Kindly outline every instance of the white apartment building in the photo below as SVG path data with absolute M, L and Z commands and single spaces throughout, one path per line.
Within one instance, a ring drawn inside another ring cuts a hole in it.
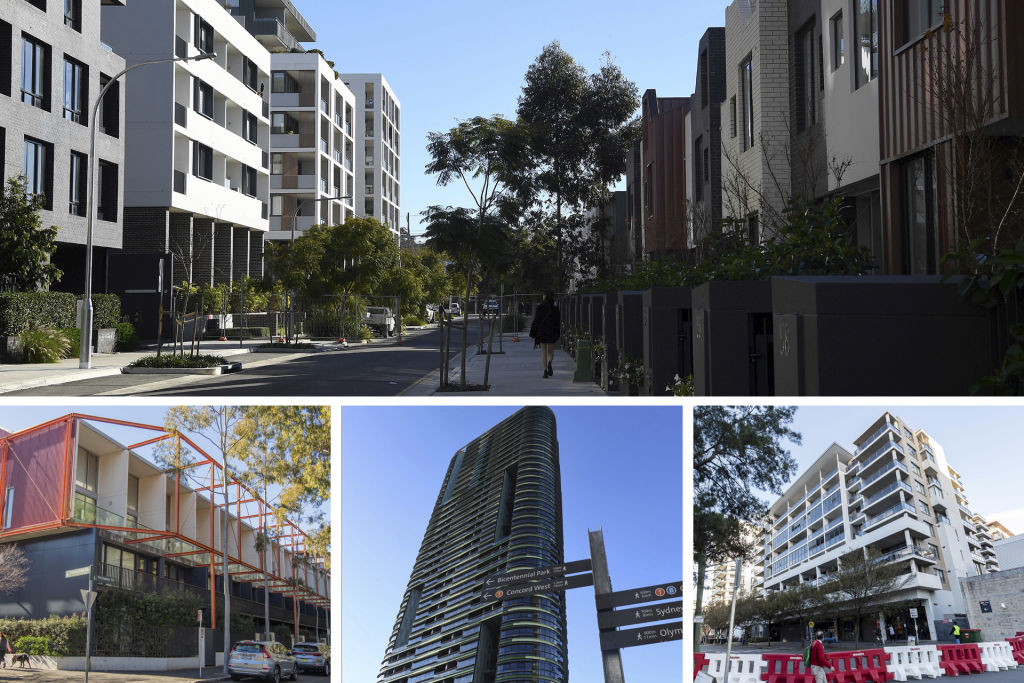
M 721 111 L 722 141 L 722 217 L 746 220 L 750 240 L 755 243 L 769 240 L 774 236 L 779 216 L 790 194 L 790 163 L 787 150 L 790 134 L 788 0 L 734 0 L 726 9 L 725 36 L 725 59 L 726 89 Z
M 382 74 L 366 74 L 346 73 L 341 75 L 345 84 L 354 95 L 356 103 L 356 144 L 355 167 L 362 170 L 362 176 L 357 175 L 355 191 L 355 206 L 358 214 L 376 218 L 382 223 L 388 225 L 397 238 L 402 220 L 400 195 L 401 139 L 401 118 L 400 103 Z
M 885 412 L 855 440 L 853 453 L 834 442 L 771 507 L 772 528 L 766 536 L 763 559 L 765 591 L 777 591 L 805 583 L 826 583 L 846 554 L 869 546 L 881 553 L 884 560 L 903 564 L 907 578 L 899 593 L 885 597 L 885 601 L 906 600 L 921 608 L 922 639 L 926 628 L 934 635 L 937 621 L 965 615 L 966 609 L 959 579 L 999 570 L 984 524 L 968 507 L 962 478 L 948 463 L 942 447 L 923 430 L 910 428 L 895 416 Z M 909 616 L 905 615 L 902 622 L 910 624 Z
M 215 52 L 215 59 L 154 65 L 134 71 L 126 77 L 124 251 L 131 253 L 172 253 L 177 281 L 188 279 L 195 283 L 229 283 L 244 276 L 262 276 L 263 239 L 269 229 L 270 149 L 269 93 L 265 93 L 271 70 L 270 53 L 228 10 L 239 3 L 228 0 L 151 0 L 129 3 L 124 7 L 104 7 L 102 39 L 131 65 L 142 61 Z
M 356 100 L 329 63 L 317 52 L 272 54 L 271 119 L 271 211 L 269 239 L 290 239 L 313 225 L 323 223 L 339 225 L 355 213 L 355 175 L 356 142 L 353 135 Z M 332 197 L 339 198 L 331 201 L 315 201 Z

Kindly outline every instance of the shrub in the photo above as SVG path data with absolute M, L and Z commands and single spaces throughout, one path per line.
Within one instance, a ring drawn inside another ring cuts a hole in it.
M 116 335 L 117 349 L 121 351 L 130 351 L 139 348 L 139 342 L 135 327 L 131 322 L 121 322 L 116 325 Z
M 66 357 L 70 347 L 68 339 L 60 331 L 49 329 L 25 329 L 19 336 L 22 348 L 22 358 L 25 363 L 54 363 Z
M 85 654 L 86 620 L 81 614 L 67 617 L 54 616 L 33 620 L 0 618 L 0 632 L 5 633 L 12 642 L 17 643 L 24 637 L 45 637 L 48 641 L 49 654 L 53 656 L 75 656 Z
M 51 649 L 50 637 L 45 636 L 23 636 L 13 642 L 15 652 L 24 653 L 31 655 L 40 655 L 51 656 L 55 654 Z
M 59 330 L 68 340 L 69 344 L 69 349 L 66 358 L 76 358 L 80 357 L 81 343 L 81 329 L 74 327 L 70 328 L 63 328 Z
M 421 317 L 417 315 L 404 315 L 403 318 L 403 325 L 416 326 L 422 326 L 426 324 L 426 321 Z
M 121 320 L 121 302 L 119 297 L 115 294 L 93 294 L 93 328 L 116 328 Z
M 519 332 L 523 330 L 525 326 L 525 316 L 521 314 L 518 315 L 518 319 L 512 314 L 508 314 L 503 318 L 502 327 L 504 332 Z
M 76 327 L 76 295 L 64 292 L 0 292 L 0 336 L 13 336 L 30 327 L 40 327 L 60 329 Z M 121 306 L 119 296 L 112 294 L 97 294 L 93 296 L 94 311 L 93 328 L 114 328 L 120 319 Z
M 201 354 L 202 355 L 185 356 L 167 355 L 142 357 L 130 364 L 131 367 L 150 368 L 208 368 L 226 364 L 228 362 L 222 357 L 218 356 Z
M 365 325 L 359 325 L 358 335 L 360 340 L 368 340 L 372 338 L 372 333 L 369 327 Z

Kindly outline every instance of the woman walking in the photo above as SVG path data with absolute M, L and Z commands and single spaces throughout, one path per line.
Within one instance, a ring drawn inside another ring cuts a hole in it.
M 553 295 L 550 291 L 543 295 L 542 302 L 537 308 L 531 328 L 530 335 L 541 348 L 542 356 L 543 379 L 553 375 L 552 363 L 554 352 L 554 345 L 560 335 L 560 312 L 554 301 Z

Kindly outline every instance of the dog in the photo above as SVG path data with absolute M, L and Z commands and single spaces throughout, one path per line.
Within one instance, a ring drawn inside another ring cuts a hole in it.
M 30 656 L 26 653 L 13 653 L 12 656 L 12 669 L 14 664 L 19 664 L 19 668 L 25 668 L 26 665 L 30 665 Z

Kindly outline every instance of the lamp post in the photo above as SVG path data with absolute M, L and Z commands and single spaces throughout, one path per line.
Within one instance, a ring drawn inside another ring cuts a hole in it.
M 100 91 L 90 111 L 90 148 L 87 179 L 88 197 L 85 286 L 83 300 L 81 326 L 80 369 L 89 369 L 91 365 L 91 346 L 93 313 L 92 296 L 93 241 L 95 210 L 95 176 L 96 158 L 95 151 L 96 129 L 96 117 L 99 106 L 107 92 L 121 77 L 130 71 L 144 66 L 165 63 L 202 60 L 215 58 L 217 53 L 203 53 L 192 56 L 143 61 L 128 67 L 110 79 Z
M 304 205 L 346 199 L 353 199 L 352 195 L 337 196 L 307 199 L 299 201 L 291 217 L 291 235 L 290 240 L 293 249 L 295 238 L 295 227 L 298 215 Z M 291 340 L 294 332 L 294 315 L 293 304 L 294 292 L 289 292 L 289 317 L 288 321 L 289 329 L 289 340 Z

